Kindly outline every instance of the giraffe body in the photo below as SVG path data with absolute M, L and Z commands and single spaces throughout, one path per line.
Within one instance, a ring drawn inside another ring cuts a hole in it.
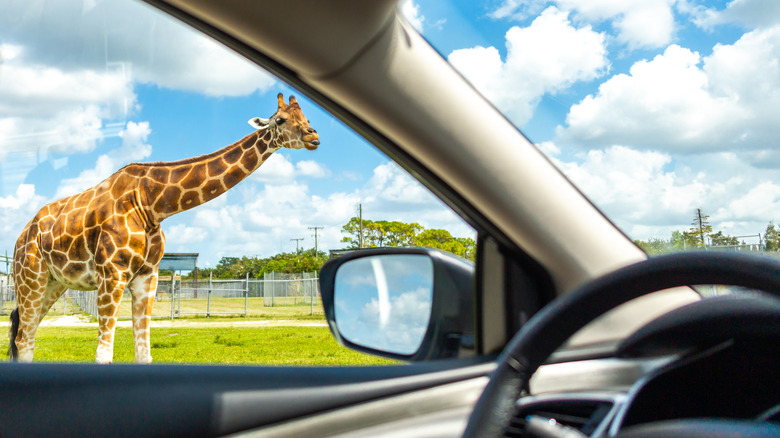
M 165 239 L 159 223 L 167 217 L 209 201 L 227 191 L 254 171 L 280 147 L 317 149 L 319 137 L 303 114 L 294 97 L 286 104 L 279 93 L 277 111 L 268 119 L 255 118 L 249 121 L 258 130 L 233 144 L 208 155 L 172 162 L 129 164 L 95 186 L 78 194 L 55 201 L 43 207 L 27 225 L 17 240 L 14 253 L 14 279 L 17 296 L 17 307 L 12 314 L 9 353 L 12 359 L 28 362 L 33 360 L 36 330 L 48 310 L 67 289 L 97 290 L 99 338 L 95 361 L 109 364 L 113 358 L 113 342 L 119 304 L 125 290 L 129 290 L 132 298 L 132 310 L 135 362 L 150 363 L 150 320 L 158 278 L 158 266 L 164 252 Z

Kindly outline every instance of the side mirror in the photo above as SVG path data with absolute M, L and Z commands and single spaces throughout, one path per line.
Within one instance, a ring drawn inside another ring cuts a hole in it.
M 474 354 L 474 328 L 473 301 L 474 267 L 472 262 L 440 251 L 424 248 L 384 248 L 356 251 L 329 261 L 321 268 L 320 287 L 325 314 L 332 333 L 341 344 L 356 350 L 399 360 L 416 361 L 468 356 Z

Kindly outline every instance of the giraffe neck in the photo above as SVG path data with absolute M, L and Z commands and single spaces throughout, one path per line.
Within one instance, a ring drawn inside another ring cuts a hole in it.
M 226 147 L 210 154 L 174 162 L 142 163 L 131 164 L 126 168 L 129 173 L 134 173 L 141 178 L 138 185 L 140 205 L 152 226 L 156 226 L 164 219 L 172 215 L 192 208 L 214 199 L 240 182 L 262 165 L 279 148 L 272 146 L 272 133 L 267 129 L 261 129 Z

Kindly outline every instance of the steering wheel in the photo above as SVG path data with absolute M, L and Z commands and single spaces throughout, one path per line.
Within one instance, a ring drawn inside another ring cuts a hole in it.
M 739 286 L 765 291 L 776 297 L 780 296 L 780 262 L 770 257 L 749 256 L 732 253 L 690 252 L 658 256 L 617 270 L 584 285 L 574 291 L 555 300 L 540 311 L 515 334 L 499 357 L 497 366 L 471 414 L 464 437 L 500 437 L 516 411 L 516 403 L 531 377 L 542 363 L 569 338 L 588 323 L 619 305 L 641 296 L 672 287 L 707 284 Z M 676 431 L 665 429 L 658 433 L 640 436 L 680 436 L 691 431 L 691 424 L 687 423 Z M 755 426 L 732 425 L 736 427 L 746 426 L 743 436 L 755 435 Z M 717 433 L 707 430 L 707 436 L 718 437 Z

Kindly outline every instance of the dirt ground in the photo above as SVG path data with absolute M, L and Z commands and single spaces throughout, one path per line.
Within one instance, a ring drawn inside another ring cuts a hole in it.
M 323 322 L 316 322 L 289 320 L 265 320 L 209 321 L 205 320 L 201 321 L 160 319 L 152 319 L 151 328 L 160 327 L 255 327 L 265 326 L 269 327 L 280 326 L 323 327 L 328 325 Z M 90 322 L 88 317 L 81 315 L 66 315 L 64 316 L 48 316 L 43 319 L 40 326 L 81 327 L 93 327 L 97 328 L 97 322 Z M 120 320 L 116 323 L 118 327 L 131 327 L 131 320 Z M 9 322 L 7 318 L 3 318 L 0 322 L 0 326 L 8 326 Z

